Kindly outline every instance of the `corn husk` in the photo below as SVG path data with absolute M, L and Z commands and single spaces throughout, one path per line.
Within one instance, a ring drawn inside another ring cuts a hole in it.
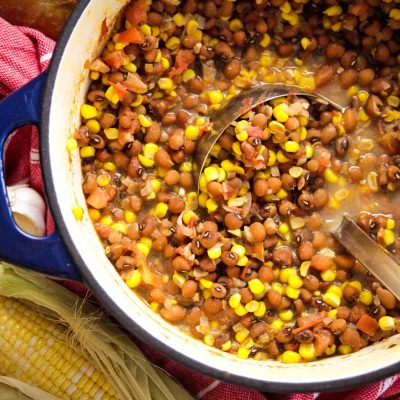
M 109 381 L 119 394 L 122 400 L 188 400 L 193 398 L 182 387 L 161 369 L 151 364 L 133 342 L 116 325 L 111 322 L 96 308 L 86 300 L 79 297 L 58 284 L 47 278 L 37 274 L 17 268 L 5 263 L 0 263 L 0 296 L 15 298 L 27 304 L 44 317 L 65 325 L 69 345 L 92 361 L 97 368 L 107 376 Z M 53 400 L 56 398 L 15 379 L 0 376 L 0 382 L 17 389 L 33 400 Z

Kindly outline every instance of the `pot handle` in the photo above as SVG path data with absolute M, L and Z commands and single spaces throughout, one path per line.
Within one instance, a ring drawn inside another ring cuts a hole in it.
M 37 237 L 27 234 L 17 226 L 12 215 L 6 188 L 4 168 L 4 146 L 8 138 L 14 130 L 24 125 L 33 124 L 39 127 L 43 90 L 47 74 L 44 72 L 21 88 L 0 101 L 0 259 L 25 268 L 51 276 L 76 280 L 81 280 L 80 275 L 66 248 L 58 231 L 46 237 Z

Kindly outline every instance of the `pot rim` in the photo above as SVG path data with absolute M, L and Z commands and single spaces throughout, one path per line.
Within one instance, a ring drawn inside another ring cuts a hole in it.
M 64 242 L 84 279 L 84 283 L 89 287 L 100 301 L 102 306 L 124 327 L 138 338 L 143 338 L 145 343 L 151 346 L 157 351 L 177 362 L 208 376 L 231 384 L 238 385 L 261 391 L 267 391 L 279 393 L 294 393 L 342 391 L 364 386 L 400 372 L 400 361 L 392 365 L 363 374 L 340 380 L 324 380 L 320 382 L 300 383 L 285 383 L 268 380 L 267 369 L 265 380 L 253 379 L 216 370 L 209 366 L 177 351 L 170 346 L 148 332 L 131 319 L 129 315 L 123 312 L 102 287 L 86 266 L 82 258 L 74 245 L 74 240 L 70 234 L 59 205 L 54 194 L 56 189 L 52 174 L 52 168 L 49 155 L 50 147 L 49 132 L 50 114 L 53 90 L 56 80 L 59 67 L 62 61 L 65 49 L 76 24 L 91 0 L 80 0 L 67 21 L 56 45 L 49 68 L 43 95 L 40 131 L 40 160 L 46 196 L 50 209 Z

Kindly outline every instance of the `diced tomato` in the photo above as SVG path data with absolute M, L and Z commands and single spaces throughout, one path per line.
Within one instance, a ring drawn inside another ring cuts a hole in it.
M 262 139 L 266 139 L 267 137 L 267 135 L 261 128 L 257 127 L 251 126 L 247 128 L 248 135 L 251 137 Z
M 117 69 L 121 67 L 123 64 L 127 56 L 125 54 L 122 50 L 117 50 L 119 51 L 115 51 L 111 52 L 104 57 L 105 62 L 109 67 Z
M 127 7 L 125 11 L 125 15 L 128 21 L 133 25 L 137 25 L 141 23 L 145 23 L 147 20 L 147 13 L 148 3 L 150 3 L 146 0 L 137 0 Z
M 108 30 L 107 21 L 105 18 L 102 22 L 101 29 L 101 38 L 102 40 L 106 38 L 108 33 Z
M 363 332 L 370 336 L 373 336 L 378 328 L 379 328 L 379 325 L 377 321 L 373 318 L 366 314 L 367 315 L 363 315 L 357 323 L 356 325 L 357 329 L 358 329 Z
M 107 193 L 102 189 L 98 187 L 91 193 L 87 199 L 87 203 L 91 206 L 97 209 L 100 209 L 106 207 L 109 200 L 109 197 Z
M 328 167 L 330 165 L 331 161 L 328 159 L 324 157 L 320 157 L 319 160 L 319 170 L 322 171 Z
M 114 88 L 118 95 L 121 102 L 123 100 L 125 96 L 128 91 L 127 87 L 121 84 L 120 82 L 114 83 L 110 81 L 109 80 L 109 84 Z
M 141 93 L 145 92 L 147 89 L 147 85 L 141 80 L 140 76 L 136 73 L 128 73 L 127 80 L 123 81 L 122 84 L 128 88 L 130 90 L 134 92 Z
M 169 75 L 170 77 L 181 74 L 188 69 L 189 65 L 193 63 L 195 60 L 195 56 L 192 51 L 186 49 L 182 49 L 177 52 L 177 54 L 175 58 L 175 64 L 174 68 L 170 71 Z
M 129 29 L 118 34 L 118 42 L 137 44 L 142 44 L 145 42 L 145 38 L 144 34 L 140 30 L 135 27 L 133 27 Z

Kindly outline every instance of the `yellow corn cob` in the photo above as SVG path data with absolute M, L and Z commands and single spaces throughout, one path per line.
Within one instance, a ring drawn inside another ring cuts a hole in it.
M 0 375 L 12 377 L 37 387 L 61 399 L 74 399 L 87 400 L 91 399 L 102 400 L 118 399 L 117 394 L 102 373 L 96 370 L 90 361 L 68 346 L 65 332 L 62 326 L 43 318 L 27 306 L 17 300 L 0 296 Z

